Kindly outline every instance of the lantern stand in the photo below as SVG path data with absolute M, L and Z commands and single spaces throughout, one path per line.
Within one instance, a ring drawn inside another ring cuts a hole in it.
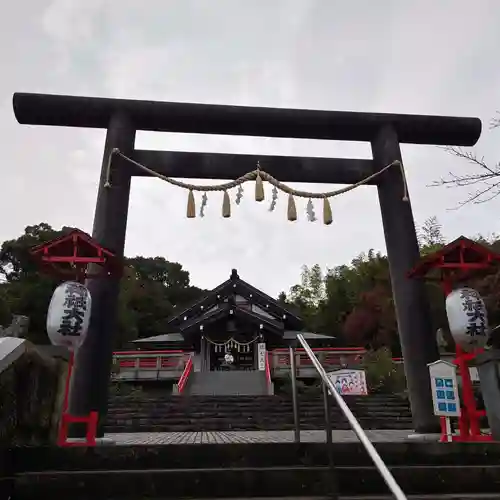
M 431 281 L 437 281 L 440 285 L 446 298 L 453 290 L 454 285 L 471 278 L 475 272 L 490 268 L 496 263 L 500 262 L 500 255 L 469 239 L 462 236 L 440 250 L 420 259 L 419 263 L 408 273 L 408 278 L 419 278 Z M 475 349 L 472 353 L 465 352 L 455 341 L 455 358 L 453 362 L 457 367 L 462 380 L 461 389 L 463 408 L 458 420 L 459 434 L 450 437 L 452 441 L 488 441 L 492 439 L 491 435 L 481 435 L 480 418 L 486 416 L 486 411 L 477 409 L 469 367 L 470 362 L 484 349 Z M 449 430 L 446 424 L 446 417 L 441 417 L 441 442 L 450 441 Z
M 59 279 L 74 280 L 84 285 L 86 279 L 121 274 L 123 270 L 123 261 L 117 258 L 113 253 L 101 246 L 87 234 L 79 229 L 75 229 L 60 237 L 32 248 L 30 254 L 39 265 L 40 271 Z M 70 350 L 64 393 L 60 426 L 58 431 L 57 444 L 62 447 L 89 446 L 95 446 L 98 421 L 98 413 L 94 411 L 90 412 L 88 416 L 75 416 L 68 413 L 69 394 L 74 364 L 75 354 L 74 350 Z M 69 425 L 76 423 L 86 424 L 87 430 L 84 441 L 68 441 L 67 437 Z

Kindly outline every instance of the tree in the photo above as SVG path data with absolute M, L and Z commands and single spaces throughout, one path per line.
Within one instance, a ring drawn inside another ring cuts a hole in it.
M 418 229 L 417 234 L 419 242 L 421 255 L 425 256 L 435 252 L 442 248 L 445 244 L 445 238 L 442 231 L 442 227 L 437 218 L 434 216 L 425 220 L 422 226 Z
M 277 302 L 282 305 L 285 306 L 287 305 L 287 296 L 285 292 L 283 290 L 278 296 Z
M 136 257 L 132 259 L 125 259 L 126 266 L 124 276 L 121 282 L 118 311 L 118 323 L 114 338 L 115 347 L 120 347 L 139 336 L 145 337 L 165 332 L 167 318 L 172 313 L 174 304 L 184 306 L 203 295 L 203 290 L 189 285 L 189 272 L 183 269 L 181 264 L 167 261 L 164 257 Z M 3 279 L 0 283 L 0 324 L 10 324 L 12 314 L 21 314 L 30 317 L 30 329 L 28 337 L 34 343 L 43 344 L 48 342 L 45 327 L 47 309 L 53 292 L 62 280 L 40 273 L 37 264 L 29 255 L 32 247 L 54 239 L 73 229 L 65 227 L 58 231 L 45 223 L 32 226 L 28 226 L 19 238 L 4 242 L 0 250 L 0 275 Z
M 459 175 L 450 171 L 448 178 L 442 178 L 438 181 L 435 181 L 432 186 L 460 187 L 475 188 L 459 206 L 462 206 L 471 203 L 478 204 L 487 202 L 500 195 L 500 161 L 494 165 L 488 164 L 483 157 L 478 157 L 475 151 L 467 151 L 462 148 L 450 147 L 443 148 L 449 153 L 472 164 L 475 168 L 472 172 Z M 496 117 L 490 121 L 490 130 L 495 129 L 500 127 L 500 114 L 498 111 Z
M 138 256 L 133 258 L 127 259 L 127 263 L 135 272 L 138 278 L 144 282 L 154 283 L 161 287 L 156 286 L 157 291 L 163 290 L 165 299 L 173 306 L 184 306 L 194 301 L 203 295 L 206 291 L 190 285 L 189 271 L 183 269 L 180 263 L 167 261 L 164 257 L 159 257 L 147 258 Z
M 53 291 L 61 281 L 57 279 L 38 272 L 38 267 L 30 255 L 30 249 L 34 246 L 44 243 L 58 237 L 72 229 L 65 227 L 58 231 L 54 230 L 51 226 L 45 223 L 26 227 L 23 235 L 16 239 L 4 242 L 0 249 L 0 273 L 4 279 L 1 301 L 5 317 L 8 313 L 9 318 L 3 318 L 4 325 L 10 324 L 11 314 L 20 314 L 30 317 L 29 340 L 35 343 L 48 343 L 48 338 L 45 331 L 46 319 L 46 314 Z
M 353 260 L 350 268 L 351 310 L 345 317 L 342 329 L 345 341 L 350 345 L 376 349 L 382 346 L 387 346 L 396 351 L 400 350 L 397 332 L 391 285 L 387 258 L 371 250 L 366 254 L 362 254 Z
M 317 263 L 310 268 L 304 264 L 301 275 L 301 283 L 291 287 L 289 296 L 287 300 L 297 311 L 304 321 L 307 329 L 313 331 L 317 331 L 318 327 L 318 319 L 317 310 L 320 305 L 326 298 L 326 292 L 325 281 L 321 267 Z

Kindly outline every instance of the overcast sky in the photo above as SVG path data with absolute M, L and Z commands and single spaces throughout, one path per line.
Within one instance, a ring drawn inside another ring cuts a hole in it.
M 500 4 L 499 0 L 400 1 L 272 0 L 19 0 L 11 3 L 0 19 L 1 78 L 0 127 L 2 140 L 0 241 L 19 236 L 27 225 L 46 222 L 57 228 L 68 225 L 91 231 L 105 131 L 20 126 L 12 112 L 12 93 L 17 91 L 313 109 L 479 116 L 483 121 L 483 133 L 477 148 L 490 161 L 500 158 L 500 131 L 488 132 L 488 122 L 500 105 L 500 67 L 498 63 Z M 205 219 L 185 219 L 187 193 L 156 179 L 133 180 L 126 247 L 126 255 L 162 256 L 181 263 L 191 274 L 192 284 L 210 288 L 227 279 L 232 268 L 238 268 L 241 277 L 274 296 L 298 281 L 302 264 L 330 267 L 345 263 L 369 247 L 386 252 L 375 187 L 359 188 L 332 201 L 334 225 L 307 222 L 304 202 L 298 202 L 299 222 L 286 221 L 286 197 L 281 194 L 275 212 L 268 213 L 268 201 L 258 205 L 253 199 L 253 186 L 248 186 L 242 202 L 230 220 L 220 218 L 222 195 L 210 195 Z M 427 187 L 432 181 L 451 170 L 462 173 L 471 167 L 432 146 L 403 146 L 403 152 L 415 218 L 418 223 L 437 215 L 448 238 L 500 231 L 499 215 L 500 200 L 452 211 L 468 191 Z M 368 144 L 258 138 L 139 133 L 136 143 L 138 148 L 151 149 L 315 156 L 370 157 Z M 323 191 L 336 186 L 302 185 L 306 189 Z

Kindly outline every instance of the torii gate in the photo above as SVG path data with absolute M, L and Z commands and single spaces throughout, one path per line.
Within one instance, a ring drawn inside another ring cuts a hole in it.
M 385 114 L 266 108 L 131 100 L 23 93 L 16 93 L 13 97 L 14 114 L 20 124 L 80 127 L 107 129 L 106 139 L 92 237 L 118 257 L 123 256 L 131 180 L 132 175 L 146 175 L 141 171 L 132 169 L 131 165 L 118 155 L 113 155 L 111 167 L 112 189 L 105 188 L 110 153 L 115 148 L 140 163 L 169 177 L 225 179 L 234 179 L 254 169 L 258 161 L 264 170 L 284 182 L 355 184 L 396 160 L 401 160 L 400 143 L 440 145 L 473 146 L 481 134 L 481 121 L 477 118 Z M 404 178 L 400 169 L 388 169 L 372 181 L 378 190 L 400 338 L 415 431 L 430 432 L 440 428 L 433 411 L 427 364 L 439 358 L 435 337 L 430 320 L 430 313 L 422 283 L 408 278 L 407 274 L 419 261 L 419 251 L 410 201 L 402 201 Z M 136 130 L 152 131 L 355 141 L 371 142 L 373 159 L 315 158 L 135 150 Z M 87 415 L 91 410 L 98 411 L 100 418 L 98 435 L 102 437 L 104 417 L 107 411 L 108 389 L 112 357 L 112 338 L 116 323 L 119 277 L 89 279 L 88 283 L 93 299 L 93 310 L 87 339 L 77 355 L 70 400 L 70 412 L 75 415 Z

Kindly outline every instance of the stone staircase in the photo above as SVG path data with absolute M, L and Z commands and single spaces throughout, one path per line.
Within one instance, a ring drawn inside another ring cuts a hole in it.
M 205 372 L 192 373 L 189 379 L 186 390 L 187 394 L 191 395 L 210 396 L 243 396 L 268 395 L 268 387 L 265 372 L 261 371 L 209 371 Z
M 253 444 L 211 444 L 155 446 L 104 446 L 88 449 L 65 449 L 53 447 L 20 448 L 3 451 L 11 456 L 3 457 L 11 468 L 0 482 L 4 497 L 16 500 L 31 500 L 64 496 L 75 500 L 180 499 L 249 498 L 300 499 L 389 500 L 392 496 L 360 443 L 333 443 L 334 468 L 329 468 L 325 444 L 305 443 L 298 445 L 291 443 Z M 500 447 L 496 444 L 380 443 L 375 446 L 409 499 L 449 500 L 498 499 L 500 495 Z
M 291 396 L 174 396 L 138 397 L 116 396 L 110 399 L 107 421 L 105 431 L 109 433 L 130 432 L 163 432 L 253 430 L 289 430 L 294 428 L 292 403 Z M 364 429 L 412 429 L 410 408 L 407 401 L 395 395 L 372 395 L 363 397 L 349 396 L 344 398 Z M 301 396 L 299 400 L 299 411 L 302 430 L 324 429 L 325 423 L 323 401 L 321 396 Z M 332 402 L 332 425 L 334 429 L 350 429 L 349 425 L 339 409 Z

